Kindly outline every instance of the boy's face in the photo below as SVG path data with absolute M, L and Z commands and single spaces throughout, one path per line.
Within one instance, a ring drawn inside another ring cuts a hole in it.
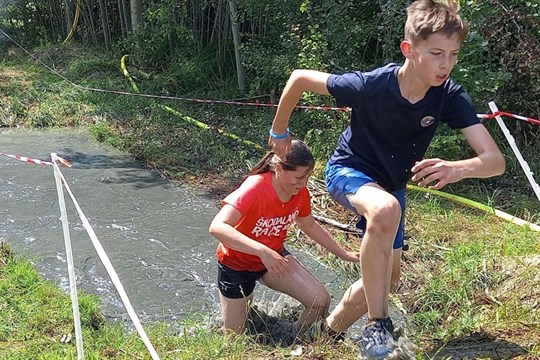
M 443 34 L 438 33 L 434 33 L 424 40 L 419 40 L 414 44 L 410 44 L 410 53 L 405 55 L 412 64 L 418 77 L 429 86 L 441 86 L 449 76 L 453 68 L 457 61 L 457 57 L 461 46 L 461 42 L 457 36 L 450 38 Z

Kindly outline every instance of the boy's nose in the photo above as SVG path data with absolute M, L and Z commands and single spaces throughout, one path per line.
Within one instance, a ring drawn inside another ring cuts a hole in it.
M 446 56 L 444 56 L 440 64 L 440 68 L 443 69 L 447 69 L 449 67 L 450 61 L 448 57 Z

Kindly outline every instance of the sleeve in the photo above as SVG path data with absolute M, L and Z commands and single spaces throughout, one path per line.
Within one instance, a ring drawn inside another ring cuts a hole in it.
M 480 123 L 475 109 L 471 99 L 467 93 L 461 88 L 460 89 L 450 94 L 450 98 L 445 109 L 444 120 L 452 129 L 461 129 Z
M 258 196 L 258 180 L 254 177 L 248 177 L 241 185 L 241 186 L 225 197 L 221 202 L 222 205 L 228 204 L 231 205 L 239 211 L 243 216 L 248 213 L 251 208 L 255 202 Z
M 359 71 L 348 73 L 340 75 L 333 74 L 328 79 L 326 85 L 330 94 L 335 97 L 337 106 L 342 107 L 354 107 L 358 105 L 358 95 L 361 94 L 364 89 L 365 81 L 365 76 Z
M 311 206 L 311 197 L 309 191 L 306 186 L 301 190 L 300 194 L 302 198 L 300 206 L 300 210 L 298 216 L 299 217 L 305 217 L 311 214 L 312 211 Z

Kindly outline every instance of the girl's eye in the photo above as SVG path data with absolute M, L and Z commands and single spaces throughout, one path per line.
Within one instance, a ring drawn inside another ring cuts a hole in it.
M 437 56 L 441 54 L 440 52 L 433 52 L 430 54 Z

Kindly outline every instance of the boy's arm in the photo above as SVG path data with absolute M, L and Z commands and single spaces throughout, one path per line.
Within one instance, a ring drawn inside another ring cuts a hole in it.
M 288 123 L 292 112 L 305 91 L 310 91 L 325 95 L 329 95 L 326 83 L 331 74 L 312 70 L 295 69 L 287 82 L 280 99 L 272 125 L 271 132 L 274 134 L 281 135 L 287 133 Z M 274 152 L 282 158 L 285 154 L 286 150 L 290 145 L 290 137 L 278 138 L 269 136 L 268 144 L 272 147 Z
M 347 251 L 337 244 L 327 230 L 314 220 L 312 214 L 305 217 L 298 217 L 295 221 L 300 229 L 309 237 L 328 250 L 343 260 L 358 262 L 359 260 L 359 252 Z
M 447 161 L 439 159 L 425 159 L 413 165 L 412 172 L 416 174 L 412 177 L 412 181 L 418 182 L 418 186 L 425 186 L 431 183 L 435 183 L 429 186 L 430 189 L 440 189 L 447 184 L 456 182 L 466 178 L 485 178 L 502 174 L 505 170 L 505 161 L 503 156 L 493 139 L 485 127 L 481 124 L 477 124 L 468 127 L 461 130 L 467 140 L 477 155 L 473 158 L 456 161 Z

